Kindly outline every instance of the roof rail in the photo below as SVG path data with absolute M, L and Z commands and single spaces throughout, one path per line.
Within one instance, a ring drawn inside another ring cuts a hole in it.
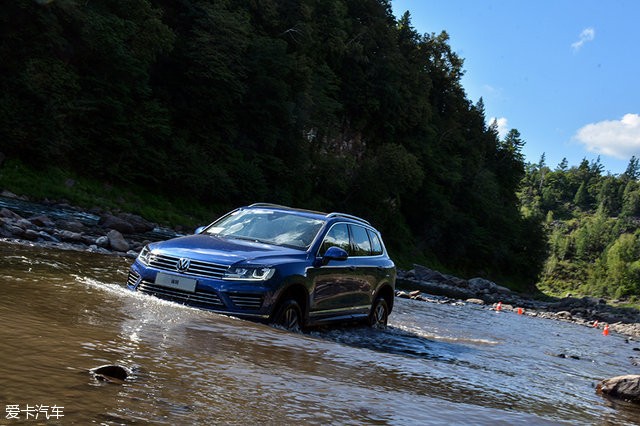
M 298 212 L 302 212 L 316 214 L 324 216 L 327 215 L 325 214 L 327 213 L 318 211 L 298 208 L 291 207 L 277 204 L 269 203 L 254 203 L 248 206 L 249 207 L 266 207 L 284 209 Z
M 254 203 L 248 206 L 249 207 L 270 207 L 279 208 L 292 209 L 293 211 L 293 208 L 286 206 L 277 204 L 269 203 Z
M 332 212 L 328 214 L 327 213 L 326 217 L 340 217 L 352 219 L 361 222 L 370 226 L 372 225 L 367 221 L 366 220 L 356 216 L 348 214 L 336 212 Z

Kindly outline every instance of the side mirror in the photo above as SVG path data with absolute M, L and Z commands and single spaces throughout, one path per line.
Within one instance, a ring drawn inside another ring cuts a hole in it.
M 201 226 L 199 227 L 195 230 L 194 234 L 198 234 L 202 233 L 202 231 L 207 227 L 205 226 Z
M 328 248 L 324 255 L 322 259 L 322 265 L 326 265 L 330 260 L 344 261 L 348 259 L 348 254 L 345 250 L 341 248 L 336 246 L 331 246 L 333 247 Z

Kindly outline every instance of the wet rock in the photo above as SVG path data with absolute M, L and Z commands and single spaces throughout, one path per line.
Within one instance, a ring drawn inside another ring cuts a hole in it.
M 19 199 L 22 198 L 11 192 L 7 190 L 2 190 L 2 192 L 0 192 L 0 196 L 7 198 Z
M 63 241 L 70 242 L 82 242 L 83 238 L 82 234 L 80 233 L 70 231 L 66 230 L 58 230 L 55 234 L 57 238 L 58 238 Z
M 571 359 L 580 360 L 580 357 L 576 355 L 569 355 L 562 353 L 558 354 L 553 355 L 560 358 L 563 358 L 567 359 L 567 358 Z
M 133 228 L 135 233 L 145 233 L 153 230 L 156 228 L 156 224 L 152 223 L 137 215 L 126 213 L 121 213 L 117 217 L 129 223 Z
M 123 252 L 127 252 L 129 249 L 129 243 L 125 240 L 123 236 L 118 230 L 112 229 L 107 235 L 109 242 L 110 247 L 118 251 Z
M 407 292 L 402 290 L 398 290 L 397 292 L 396 290 L 395 296 L 399 298 L 403 298 L 408 299 L 410 298 L 410 294 Z
M 103 366 L 96 367 L 90 370 L 90 371 L 96 379 L 110 382 L 115 383 L 122 383 L 126 380 L 130 373 L 126 368 L 118 365 L 101 365 Z
M 134 234 L 135 230 L 132 224 L 118 217 L 114 216 L 110 214 L 104 214 L 99 221 L 99 225 L 103 227 L 108 229 L 115 230 L 122 234 Z
M 10 224 L 5 224 L 4 228 L 12 235 L 16 237 L 21 237 L 24 235 L 25 231 L 24 229 L 18 226 L 8 223 Z
M 640 375 L 623 375 L 603 380 L 598 384 L 596 389 L 598 393 L 612 397 L 622 399 L 633 402 L 640 403 Z
M 40 239 L 47 242 L 53 242 L 58 243 L 61 241 L 60 240 L 44 231 L 39 231 L 37 234 Z
M 87 246 L 94 245 L 96 242 L 97 237 L 96 236 L 86 235 L 82 234 L 82 236 L 79 242 Z M 108 239 L 107 237 L 107 241 L 108 243 Z
M 505 287 L 497 285 L 497 284 L 489 280 L 481 278 L 473 278 L 468 280 L 468 284 L 471 289 L 477 292 L 488 294 L 497 293 L 504 294 L 508 294 L 512 293 L 511 290 Z
M 57 222 L 57 228 L 74 232 L 76 232 L 80 233 L 86 230 L 86 226 L 82 223 L 78 221 L 72 220 L 61 220 Z
M 0 208 L 0 217 L 9 219 L 18 220 L 23 218 L 21 216 L 6 208 L 2 208 L 1 210 Z
M 106 236 L 100 236 L 102 237 L 98 237 L 95 241 L 95 244 L 100 247 L 104 248 L 108 248 L 109 246 L 109 238 Z
M 23 237 L 24 238 L 31 241 L 36 241 L 40 238 L 39 231 L 29 229 L 25 231 Z
M 484 305 L 486 304 L 484 300 L 480 299 L 472 298 L 470 298 L 465 301 L 468 303 L 476 304 L 480 305 Z
M 441 273 L 420 265 L 414 265 L 414 271 L 415 279 L 422 281 L 444 284 L 449 286 L 456 287 L 464 289 L 468 289 L 469 285 L 467 281 L 463 279 L 453 276 Z
M 40 215 L 29 218 L 29 221 L 33 224 L 39 227 L 55 228 L 55 224 L 50 218 L 45 215 Z
M 29 229 L 33 229 L 34 230 L 39 228 L 30 221 L 26 219 L 19 219 L 14 222 L 15 225 L 20 227 L 25 230 Z

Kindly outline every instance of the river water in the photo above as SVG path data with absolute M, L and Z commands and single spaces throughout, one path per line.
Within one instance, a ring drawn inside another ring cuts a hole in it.
M 242 424 L 399 424 L 551 424 L 640 425 L 640 407 L 608 400 L 595 393 L 595 384 L 602 379 L 624 374 L 640 374 L 640 367 L 632 365 L 633 358 L 640 358 L 640 342 L 630 342 L 618 335 L 602 336 L 601 331 L 577 325 L 503 312 L 499 313 L 473 305 L 438 304 L 398 299 L 387 330 L 350 327 L 296 334 L 249 322 L 177 305 L 127 291 L 124 286 L 130 260 L 104 255 L 50 250 L 0 242 L 0 320 L 0 425 L 27 424 Z M 96 380 L 88 371 L 103 364 L 119 364 L 132 373 L 123 384 Z

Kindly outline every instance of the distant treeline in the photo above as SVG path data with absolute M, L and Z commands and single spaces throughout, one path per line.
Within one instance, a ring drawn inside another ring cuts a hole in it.
M 516 192 L 525 173 L 521 135 L 514 129 L 502 140 L 494 126 L 487 126 L 482 101 L 470 103 L 461 85 L 464 61 L 450 49 L 447 33 L 421 35 L 412 27 L 408 13 L 396 20 L 388 0 L 157 0 L 12 0 L 3 4 L 0 25 L 0 152 L 36 167 L 53 166 L 113 183 L 132 185 L 159 193 L 188 195 L 202 203 L 230 207 L 262 200 L 314 209 L 346 211 L 366 217 L 381 229 L 395 257 L 405 262 L 416 261 L 464 275 L 483 276 L 526 289 L 535 282 L 545 259 L 545 239 L 539 216 L 521 216 Z
M 547 166 L 543 156 L 538 164 L 529 164 L 520 194 L 524 213 L 529 216 L 545 217 L 548 231 L 550 251 L 541 279 L 541 288 L 557 294 L 570 293 L 612 298 L 623 298 L 635 303 L 640 302 L 640 181 L 640 162 L 633 156 L 625 172 L 618 176 L 603 173 L 603 168 L 599 161 L 583 160 L 579 166 L 568 167 L 567 161 L 563 160 L 554 170 Z

